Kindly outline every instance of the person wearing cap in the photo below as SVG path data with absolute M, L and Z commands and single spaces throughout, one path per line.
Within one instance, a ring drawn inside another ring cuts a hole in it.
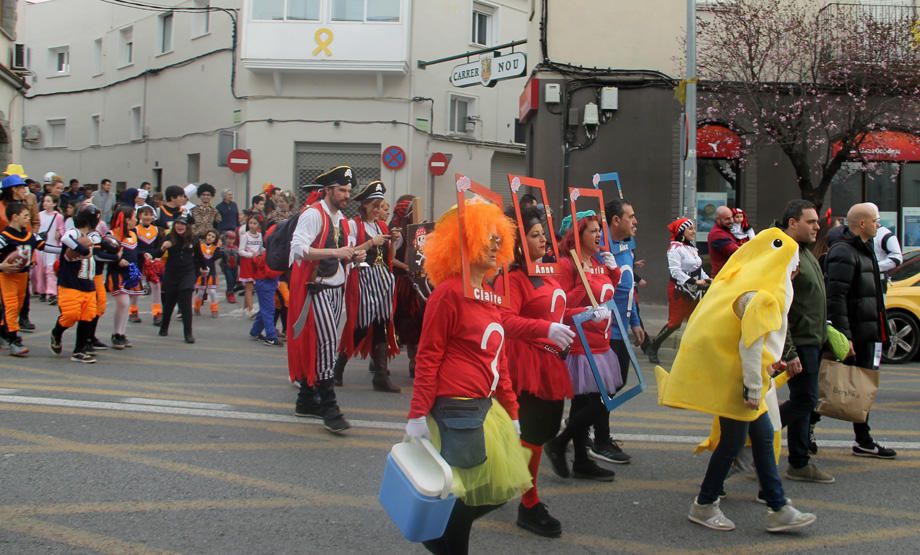
M 216 193 L 215 187 L 207 183 L 203 183 L 197 187 L 196 193 L 199 201 L 198 205 L 191 209 L 190 213 L 194 221 L 192 227 L 194 236 L 203 240 L 205 235 L 209 231 L 216 230 L 221 217 L 216 208 L 211 205 L 211 201 Z
M 702 268 L 702 260 L 695 245 L 696 231 L 693 221 L 687 218 L 679 218 L 667 226 L 672 238 L 667 255 L 670 278 L 668 286 L 668 321 L 648 347 L 647 354 L 649 361 L 655 364 L 659 364 L 658 351 L 663 342 L 680 327 L 690 316 L 701 296 L 698 291 L 706 288 L 711 283 L 711 279 Z
M 0 229 L 5 229 L 10 223 L 6 215 L 6 207 L 13 202 L 22 202 L 29 208 L 30 215 L 26 224 L 26 229 L 30 232 L 38 229 L 40 218 L 37 211 L 37 207 L 33 206 L 35 196 L 30 193 L 24 180 L 25 176 L 21 165 L 11 164 L 6 168 L 8 175 L 3 178 L 0 190 Z M 37 328 L 29 319 L 31 295 L 27 284 L 27 291 L 19 315 L 19 327 L 23 332 L 30 333 Z M 33 209 L 36 209 L 33 217 Z
M 338 166 L 321 174 L 315 181 L 324 187 L 324 197 L 300 213 L 290 246 L 291 288 L 288 328 L 288 361 L 291 380 L 301 384 L 295 408 L 295 415 L 322 419 L 326 428 L 335 433 L 347 430 L 350 426 L 338 406 L 334 389 L 334 366 L 338 349 L 338 331 L 344 312 L 346 274 L 349 263 L 362 263 L 366 257 L 365 251 L 355 249 L 348 241 L 350 235 L 349 224 L 342 212 L 350 197 L 354 180 L 352 168 L 346 166 Z
M 188 183 L 184 188 L 184 193 L 186 197 L 186 202 L 182 207 L 185 214 L 190 214 L 192 209 L 197 205 L 191 201 L 192 196 L 197 194 L 198 187 L 193 183 Z
M 154 208 L 147 203 L 150 193 L 145 189 L 141 188 L 137 190 L 137 196 L 135 197 L 134 204 L 135 210 L 139 210 L 145 206 L 150 207 L 152 211 Z
M 172 228 L 161 245 L 162 250 L 166 255 L 166 260 L 162 283 L 163 312 L 159 332 L 159 336 L 167 336 L 173 311 L 177 306 L 182 317 L 185 342 L 191 344 L 196 343 L 192 333 L 192 297 L 196 281 L 199 275 L 207 275 L 209 271 L 206 263 L 202 257 L 198 239 L 194 237 L 191 231 L 191 224 L 187 216 L 181 214 L 173 222 Z
M 270 182 L 263 183 L 262 195 L 266 202 L 263 210 L 266 215 L 272 212 L 275 208 L 275 194 L 281 191 L 277 186 Z
M 359 215 L 350 222 L 351 233 L 348 243 L 354 243 L 357 249 L 366 250 L 369 264 L 363 264 L 349 274 L 346 290 L 347 317 L 334 370 L 335 384 L 341 386 L 346 362 L 356 354 L 371 358 L 372 384 L 374 390 L 393 393 L 401 392 L 400 388 L 392 384 L 389 377 L 388 360 L 399 353 L 393 321 L 393 305 L 395 278 L 392 269 L 393 241 L 399 237 L 399 232 L 390 232 L 382 218 L 381 204 L 385 202 L 386 188 L 382 181 L 376 180 L 371 182 L 353 198 L 360 203 Z
M 99 189 L 94 192 L 91 198 L 93 204 L 99 208 L 101 213 L 101 219 L 104 223 L 110 221 L 115 207 L 116 201 L 115 195 L 112 191 L 112 184 L 111 180 L 107 178 L 103 178 L 100 182 Z

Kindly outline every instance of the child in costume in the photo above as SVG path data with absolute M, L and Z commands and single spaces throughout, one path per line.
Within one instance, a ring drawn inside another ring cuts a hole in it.
M 357 266 L 357 271 L 350 273 L 346 287 L 346 311 L 347 317 L 334 370 L 335 384 L 341 387 L 345 365 L 350 358 L 357 354 L 371 358 L 372 384 L 374 390 L 399 394 L 400 388 L 392 384 L 389 377 L 388 364 L 389 359 L 399 353 L 393 322 L 393 302 L 395 279 L 392 272 L 392 241 L 400 235 L 389 232 L 380 209 L 387 189 L 379 179 L 370 183 L 351 199 L 360 202 L 359 216 L 353 219 L 350 226 L 351 233 L 350 240 L 357 250 L 367 250 L 367 263 Z
M 100 220 L 96 228 L 96 233 L 90 236 L 93 242 L 93 255 L 95 259 L 95 272 L 94 281 L 96 292 L 96 315 L 90 325 L 87 351 L 92 353 L 98 351 L 108 350 L 108 345 L 99 340 L 96 334 L 99 320 L 105 313 L 107 305 L 107 294 L 104 275 L 109 265 L 117 262 L 119 258 L 120 242 L 112 236 L 106 223 Z
M 252 259 L 253 273 L 255 280 L 255 290 L 259 304 L 259 311 L 249 333 L 252 338 L 261 339 L 264 344 L 270 346 L 282 346 L 283 344 L 278 337 L 277 330 L 275 326 L 276 306 L 276 296 L 278 289 L 280 272 L 272 270 L 266 265 L 264 251 Z
M 456 207 L 442 216 L 426 243 L 426 271 L 435 289 L 430 299 L 417 356 L 415 383 L 405 432 L 411 437 L 430 437 L 454 471 L 453 490 L 457 498 L 443 537 L 423 543 L 433 553 L 467 554 L 469 547 L 469 536 L 474 521 L 532 487 L 528 464 L 531 453 L 521 445 L 518 435 L 518 404 L 503 359 L 502 347 L 506 341 L 502 310 L 491 302 L 466 298 L 461 270 L 459 216 Z M 513 260 L 514 228 L 499 207 L 479 199 L 466 201 L 464 227 L 471 286 L 483 292 L 483 296 L 494 294 L 486 279 L 495 274 L 497 267 Z M 462 414 L 481 423 L 471 443 L 463 440 L 473 434 L 458 436 L 449 429 L 454 423 L 451 415 Z M 548 327 L 544 324 L 534 336 L 545 335 Z
M 59 255 L 47 249 L 37 253 L 35 265 L 32 270 L 32 291 L 40 295 L 39 299 L 52 305 L 56 304 L 57 294 L 57 286 L 56 275 L 54 267 Z M 47 245 L 59 249 L 61 238 L 65 232 L 64 217 L 58 210 L 57 198 L 50 194 L 46 194 L 42 199 L 42 210 L 39 215 L 40 219 L 39 230 Z
M 236 304 L 235 290 L 238 283 L 240 256 L 239 258 L 237 232 L 229 230 L 223 233 L 220 238 L 220 243 L 224 254 L 221 266 L 225 277 L 225 298 L 229 304 Z
M 565 361 L 573 388 L 573 396 L 567 425 L 559 435 L 545 445 L 544 450 L 557 476 L 602 481 L 613 481 L 615 473 L 596 464 L 587 454 L 588 429 L 596 421 L 607 418 L 607 410 L 601 400 L 598 386 L 585 351 L 590 349 L 608 392 L 615 392 L 624 384 L 616 354 L 610 346 L 609 332 L 613 314 L 604 306 L 592 309 L 589 295 L 575 265 L 582 264 L 594 297 L 598 303 L 604 303 L 612 299 L 621 274 L 611 253 L 605 251 L 604 262 L 598 262 L 597 255 L 601 252 L 600 241 L 602 233 L 598 216 L 591 215 L 578 218 L 575 224 L 567 232 L 560 245 L 560 287 L 566 292 L 567 304 L 565 323 L 571 324 L 574 314 L 594 309 L 593 321 L 585 323 L 583 327 L 588 345 L 576 341 Z M 574 460 L 570 471 L 565 455 L 567 444 L 572 441 L 574 449 Z M 576 241 L 580 242 L 581 260 L 574 260 L 569 253 L 575 248 Z
M 111 338 L 111 347 L 120 350 L 134 346 L 126 338 L 126 332 L 131 303 L 131 299 L 143 294 L 140 269 L 138 267 L 138 240 L 135 231 L 137 220 L 133 205 L 121 205 L 115 211 L 112 222 L 112 235 L 120 242 L 120 249 L 118 259 L 110 264 L 106 284 L 106 291 L 112 294 L 115 300 L 114 323 L 114 332 Z
M 182 317 L 185 342 L 191 344 L 196 343 L 192 333 L 192 296 L 198 275 L 210 273 L 202 257 L 198 240 L 194 238 L 189 220 L 186 216 L 180 216 L 172 222 L 172 229 L 162 244 L 162 248 L 165 253 L 166 260 L 163 278 L 163 299 L 164 311 L 159 331 L 160 336 L 167 336 L 172 314 L 177 305 Z
M 774 426 L 768 413 L 767 399 L 775 400 L 775 392 L 771 390 L 772 368 L 782 357 L 787 331 L 787 316 L 793 296 L 792 275 L 798 269 L 799 245 L 779 229 L 772 228 L 764 231 L 736 251 L 721 270 L 691 317 L 670 373 L 656 366 L 659 389 L 659 404 L 707 413 L 719 417 L 719 443 L 712 455 L 701 487 L 691 506 L 689 520 L 714 530 L 731 531 L 736 525 L 721 512 L 719 497 L 733 461 L 750 435 L 762 500 L 768 505 L 767 532 L 778 532 L 804 527 L 816 521 L 815 515 L 800 512 L 789 504 L 778 473 L 774 447 Z
M 648 347 L 647 354 L 649 361 L 656 364 L 660 362 L 658 358 L 658 351 L 663 342 L 673 333 L 679 329 L 683 322 L 689 318 L 700 297 L 690 297 L 691 292 L 698 292 L 709 285 L 711 279 L 702 268 L 702 261 L 696 247 L 696 229 L 691 219 L 679 218 L 667 226 L 671 234 L 671 241 L 667 255 L 670 278 L 668 286 L 668 321 Z
M 421 297 L 415 288 L 409 275 L 409 268 L 405 261 L 408 244 L 415 239 L 405 236 L 406 228 L 412 220 L 415 195 L 404 195 L 397 200 L 389 225 L 390 229 L 399 229 L 402 233 L 395 243 L 394 248 L 393 273 L 395 277 L 394 295 L 396 299 L 393 319 L 397 337 L 400 344 L 405 345 L 409 363 L 410 378 L 415 376 L 415 362 L 422 325 L 425 305 Z
M 733 219 L 733 223 L 731 227 L 731 233 L 739 242 L 739 244 L 743 244 L 749 241 L 755 237 L 755 232 L 749 223 L 745 212 L 739 208 L 732 208 Z
M 28 347 L 24 346 L 19 335 L 20 325 L 20 315 L 27 292 L 29 273 L 34 251 L 45 249 L 45 241 L 31 232 L 27 227 L 32 214 L 26 203 L 18 201 L 11 201 L 6 204 L 4 214 L 8 224 L 0 233 L 0 260 L 15 259 L 15 270 L 0 273 L 0 295 L 2 295 L 4 323 L 4 338 L 8 345 L 12 356 L 25 357 L 29 352 Z
M 548 330 L 545 338 L 533 339 L 507 338 L 507 357 L 512 384 L 518 398 L 521 429 L 521 444 L 531 451 L 529 467 L 533 485 L 522 497 L 518 510 L 517 525 L 544 537 L 558 537 L 561 533 L 561 523 L 549 514 L 537 493 L 537 478 L 544 444 L 557 436 L 563 415 L 565 399 L 573 397 L 571 381 L 563 357 L 575 338 L 575 333 L 566 325 L 561 323 L 566 310 L 566 296 L 554 275 L 541 275 L 537 277 L 529 275 L 523 249 L 528 249 L 530 260 L 540 261 L 546 253 L 547 245 L 542 213 L 534 207 L 522 210 L 521 219 L 524 228 L 518 229 L 514 253 L 515 263 L 509 274 L 511 284 L 505 323 L 516 319 L 541 325 Z M 496 290 L 501 293 L 502 280 L 496 280 Z
M 140 224 L 134 229 L 139 242 L 137 248 L 139 266 L 149 288 L 151 297 L 151 310 L 153 321 L 153 325 L 157 326 L 161 323 L 162 315 L 161 292 L 161 278 L 163 271 L 161 244 L 163 239 L 161 228 L 154 224 L 155 214 L 154 209 L 147 204 L 136 210 Z M 131 313 L 129 320 L 137 323 L 141 322 L 137 309 L 137 296 L 132 296 Z
M 210 301 L 211 318 L 218 318 L 217 274 L 216 263 L 223 258 L 222 250 L 218 244 L 218 236 L 216 230 L 207 230 L 200 245 L 201 257 L 209 271 L 205 274 L 201 274 L 198 278 L 195 289 L 194 310 L 195 315 L 200 315 L 201 307 L 206 296 Z
M 66 232 L 62 238 L 62 251 L 58 266 L 58 306 L 60 314 L 50 335 L 51 351 L 59 355 L 62 351 L 62 337 L 65 330 L 77 324 L 76 339 L 71 361 L 89 364 L 97 362 L 94 353 L 89 351 L 91 324 L 96 315 L 95 259 L 93 255 L 93 242 L 91 238 L 98 223 L 100 212 L 96 206 L 89 204 L 77 210 L 73 218 L 74 228 Z
M 246 231 L 241 234 L 239 243 L 240 271 L 239 282 L 243 283 L 245 288 L 244 307 L 247 316 L 253 316 L 253 295 L 254 289 L 253 258 L 261 253 L 263 249 L 263 242 L 261 221 L 256 215 L 252 215 L 247 218 Z

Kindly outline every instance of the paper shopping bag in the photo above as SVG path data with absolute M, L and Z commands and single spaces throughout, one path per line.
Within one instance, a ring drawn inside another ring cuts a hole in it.
M 821 363 L 819 377 L 819 401 L 816 409 L 819 414 L 841 420 L 857 423 L 865 423 L 869 412 L 876 397 L 879 385 L 879 372 L 845 364 L 824 358 Z

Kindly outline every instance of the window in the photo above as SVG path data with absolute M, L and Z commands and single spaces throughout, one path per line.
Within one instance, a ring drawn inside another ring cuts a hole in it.
M 200 179 L 200 153 L 187 154 L 187 183 L 197 183 Z
M 367 0 L 366 11 L 366 20 L 369 22 L 399 22 L 400 18 L 400 0 Z
M 208 34 L 210 31 L 210 11 L 206 11 L 210 6 L 210 0 L 194 0 L 194 7 L 201 10 L 193 13 L 192 30 L 192 36 L 196 37 Z
M 142 111 L 140 106 L 131 107 L 130 116 L 131 114 L 131 132 L 130 136 L 131 140 L 139 140 L 143 138 Z
M 449 131 L 453 133 L 469 134 L 473 132 L 475 128 L 475 113 L 474 115 L 475 100 L 471 98 L 451 95 L 450 100 L 449 127 Z
M 253 0 L 252 5 L 252 20 L 272 20 L 279 21 L 284 19 L 284 14 L 285 0 Z
M 69 73 L 69 47 L 64 46 L 49 49 L 52 72 L 56 75 L 64 75 Z
M 101 117 L 98 113 L 91 116 L 91 145 L 101 145 Z
M 120 30 L 121 65 L 124 66 L 129 65 L 133 63 L 134 46 L 133 27 L 128 27 Z
M 49 128 L 49 137 L 48 146 L 53 147 L 62 147 L 66 145 L 66 119 L 60 118 L 62 119 L 55 119 L 47 121 Z
M 94 40 L 93 49 L 94 71 L 95 76 L 103 73 L 104 69 L 103 60 L 103 38 L 98 38 Z
M 9 38 L 14 39 L 16 38 L 17 4 L 17 0 L 2 0 L 2 6 L 0 6 L 0 28 Z
M 159 16 L 159 34 L 158 45 L 160 53 L 166 53 L 172 51 L 172 41 L 174 16 L 171 12 Z
M 332 13 L 331 17 L 333 21 L 364 21 L 364 0 L 331 0 L 332 6 Z
M 479 45 L 488 46 L 492 44 L 493 38 L 493 34 L 494 16 L 495 12 L 494 8 L 478 3 L 474 3 L 472 17 L 472 38 L 471 43 Z
M 285 17 L 287 20 L 306 21 L 318 21 L 320 14 L 320 0 L 288 0 Z

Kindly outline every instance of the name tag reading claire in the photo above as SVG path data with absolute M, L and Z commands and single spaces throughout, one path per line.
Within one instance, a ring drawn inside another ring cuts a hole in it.
M 486 291 L 480 288 L 473 288 L 474 299 L 481 301 L 488 302 L 498 305 L 502 305 L 503 301 L 503 297 L 492 292 Z

